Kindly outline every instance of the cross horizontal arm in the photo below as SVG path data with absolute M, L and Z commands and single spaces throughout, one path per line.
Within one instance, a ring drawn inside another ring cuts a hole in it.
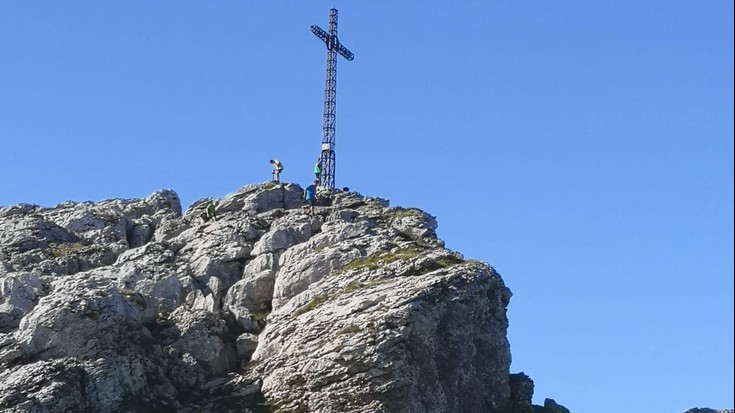
M 345 47 L 340 43 L 338 41 L 337 46 L 337 52 L 345 58 L 346 60 L 351 61 L 354 59 L 354 54 Z
M 323 41 L 327 44 L 329 44 L 329 34 L 318 26 L 316 25 L 312 25 L 311 28 L 312 33 L 313 33 Z

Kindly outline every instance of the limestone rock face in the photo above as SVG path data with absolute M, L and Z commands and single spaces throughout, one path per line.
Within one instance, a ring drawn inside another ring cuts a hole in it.
M 530 393 L 512 390 L 506 311 L 511 295 L 498 274 L 484 262 L 473 261 L 445 248 L 436 235 L 436 218 L 416 208 L 390 208 L 387 201 L 350 192 L 321 190 L 313 217 L 306 214 L 299 185 L 251 184 L 221 199 L 206 198 L 195 203 L 183 214 L 178 196 L 172 190 L 159 191 L 144 199 L 68 202 L 49 208 L 25 204 L 0 208 L 0 410 L 11 412 L 125 412 L 154 411 L 189 412 L 257 412 L 506 413 L 519 406 L 530 407 Z M 211 202 L 215 205 L 216 219 L 208 219 L 204 212 Z

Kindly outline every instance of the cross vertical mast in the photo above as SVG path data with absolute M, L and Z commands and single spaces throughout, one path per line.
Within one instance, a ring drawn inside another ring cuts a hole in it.
M 327 45 L 327 57 L 325 91 L 324 110 L 324 122 L 322 132 L 322 141 L 320 159 L 321 172 L 319 185 L 329 188 L 335 188 L 335 168 L 336 164 L 335 149 L 336 100 L 336 69 L 338 53 L 351 62 L 355 56 L 339 42 L 337 35 L 337 9 L 330 9 L 329 32 L 326 32 L 316 25 L 311 25 L 311 31 Z

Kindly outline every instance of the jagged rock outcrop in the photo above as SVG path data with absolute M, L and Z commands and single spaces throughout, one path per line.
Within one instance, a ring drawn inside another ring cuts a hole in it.
M 510 411 L 514 396 L 508 371 L 510 363 L 506 311 L 511 294 L 493 268 L 446 249 L 436 235 L 436 218 L 415 208 L 390 208 L 386 200 L 340 191 L 321 191 L 314 216 L 307 215 L 301 201 L 302 189 L 297 185 L 249 185 L 221 199 L 205 199 L 194 203 L 184 215 L 176 193 L 162 190 L 144 199 L 60 204 L 52 209 L 23 204 L 0 209 L 0 410 L 10 412 L 208 412 L 247 411 L 255 412 L 496 413 Z M 207 221 L 204 212 L 210 201 L 216 204 L 217 219 Z
M 506 413 L 571 413 L 569 409 L 559 404 L 553 399 L 545 398 L 543 406 L 532 405 L 532 398 L 534 391 L 534 383 L 532 379 L 522 372 L 509 375 L 510 396 L 506 406 Z
M 718 409 L 704 408 L 692 408 L 694 409 L 690 409 L 682 413 L 734 413 L 735 411 L 735 410 L 731 409 L 717 410 Z
M 534 383 L 532 379 L 524 373 L 520 372 L 509 376 L 509 380 L 510 394 L 507 407 L 507 413 L 534 413 L 534 408 L 532 405 L 532 398 L 534 391 Z

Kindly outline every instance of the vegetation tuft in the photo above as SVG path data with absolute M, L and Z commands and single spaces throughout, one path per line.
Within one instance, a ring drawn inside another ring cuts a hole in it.
M 396 219 L 412 217 L 420 217 L 421 215 L 419 210 L 415 209 L 409 209 L 398 207 L 388 210 L 388 214 L 392 219 Z
M 269 312 L 255 312 L 251 314 L 250 315 L 251 320 L 256 321 L 261 321 L 266 319 L 269 314 Z
M 294 317 L 298 317 L 300 315 L 313 310 L 318 307 L 325 302 L 326 302 L 327 298 L 325 295 L 319 295 L 314 297 L 311 301 L 298 309 L 294 313 Z
M 118 291 L 123 295 L 123 296 L 140 307 L 140 308 L 144 309 L 148 307 L 145 297 L 140 293 L 131 289 L 123 288 Z
M 61 257 L 70 254 L 70 253 L 79 251 L 82 249 L 82 245 L 79 241 L 74 243 L 50 244 L 49 246 L 52 257 Z
M 350 293 L 358 290 L 362 288 L 362 286 L 358 280 L 353 280 L 345 286 L 344 291 L 346 293 Z
M 433 260 L 439 268 L 444 268 L 449 267 L 453 265 L 458 264 L 463 262 L 464 261 L 460 259 L 453 256 L 444 256 L 437 259 Z
M 468 264 L 474 269 L 479 269 L 484 268 L 488 265 L 486 263 L 481 261 L 470 259 L 468 260 L 467 260 L 464 262 Z
M 346 272 L 354 270 L 375 270 L 396 261 L 407 261 L 421 254 L 421 250 L 414 248 L 406 248 L 396 251 L 378 255 L 374 255 L 354 260 L 343 267 L 341 272 Z
M 337 335 L 352 334 L 354 334 L 360 332 L 361 330 L 358 326 L 354 325 L 350 325 L 337 331 Z

